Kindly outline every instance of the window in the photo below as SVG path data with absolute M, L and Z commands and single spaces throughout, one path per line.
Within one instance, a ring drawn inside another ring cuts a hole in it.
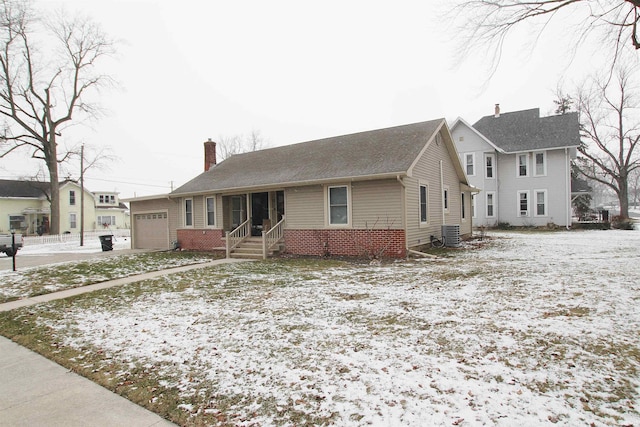
M 527 191 L 519 191 L 518 194 L 518 216 L 529 216 L 529 192 Z
M 467 176 L 474 176 L 474 165 L 475 161 L 473 153 L 468 153 L 466 154 L 465 155 L 465 160 L 466 172 Z
M 348 191 L 346 186 L 342 186 L 338 187 L 329 187 L 329 219 L 331 225 L 339 225 L 348 224 Z
M 447 211 L 448 211 L 449 205 L 449 191 L 448 187 L 445 187 L 443 191 L 443 202 L 444 210 Z
M 474 220 L 477 216 L 476 207 L 476 198 L 477 194 L 472 194 L 471 199 L 471 203 L 472 217 Z
M 103 226 L 103 227 L 110 226 L 115 226 L 116 224 L 116 217 L 114 216 L 105 215 L 101 216 L 97 216 L 97 224 Z
M 547 215 L 546 210 L 546 202 L 547 194 L 546 190 L 535 190 L 535 201 L 536 205 L 535 216 L 545 216 Z
M 213 197 L 207 197 L 206 200 L 206 225 L 209 226 L 214 226 L 215 224 L 215 198 Z
M 420 222 L 424 224 L 428 222 L 428 189 L 426 185 L 420 185 L 419 189 L 420 195 L 419 193 L 420 213 Z
M 466 217 L 465 206 L 465 194 L 463 193 L 461 193 L 461 218 L 463 221 Z
M 546 157 L 545 152 L 539 152 L 534 154 L 535 162 L 535 167 L 534 172 L 535 176 L 542 176 L 546 175 Z
M 524 177 L 528 176 L 528 154 L 520 154 L 518 155 L 517 156 L 518 166 L 518 170 L 517 175 L 520 177 Z
M 70 190 L 69 193 L 69 205 L 74 206 L 76 203 L 76 199 L 75 192 L 74 190 Z
M 185 199 L 184 208 L 184 225 L 189 227 L 194 225 L 193 224 L 193 200 L 191 199 Z
M 241 225 L 245 221 L 246 215 L 246 196 L 232 196 L 231 200 L 232 208 L 232 225 L 233 229 L 234 229 Z
M 10 215 L 9 218 L 10 230 L 21 230 L 26 228 L 26 220 L 24 215 Z
M 485 178 L 491 179 L 494 178 L 494 173 L 495 155 L 493 154 L 487 154 L 485 158 Z
M 115 204 L 116 202 L 115 195 L 108 195 L 102 194 L 98 196 L 100 205 L 101 204 Z
M 495 193 L 493 192 L 487 192 L 486 195 L 486 216 L 489 217 L 494 217 L 495 215 L 494 209 L 495 197 Z
M 69 217 L 70 227 L 71 229 L 77 228 L 77 226 L 76 213 L 70 213 Z

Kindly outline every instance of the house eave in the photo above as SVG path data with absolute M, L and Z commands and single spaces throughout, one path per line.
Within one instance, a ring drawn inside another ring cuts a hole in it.
M 198 191 L 175 193 L 170 193 L 167 198 L 175 198 L 204 195 L 205 194 L 229 194 L 267 191 L 292 187 L 298 187 L 314 185 L 323 185 L 335 183 L 378 180 L 379 179 L 396 179 L 400 176 L 408 176 L 406 171 L 395 172 L 380 174 L 353 176 L 337 177 L 333 178 L 286 182 L 261 185 L 259 186 L 244 186 L 202 190 Z
M 568 145 L 566 146 L 553 147 L 545 148 L 537 148 L 522 149 L 515 151 L 501 151 L 505 154 L 515 154 L 533 152 L 547 151 L 556 150 L 563 150 L 569 148 L 577 148 L 580 146 L 578 145 Z
M 136 202 L 153 200 L 164 199 L 168 199 L 170 195 L 166 194 L 160 194 L 156 195 L 144 196 L 134 197 L 130 198 L 120 199 L 121 202 Z

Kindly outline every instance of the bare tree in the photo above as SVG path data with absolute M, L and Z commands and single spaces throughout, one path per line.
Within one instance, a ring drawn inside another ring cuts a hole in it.
M 637 209 L 640 204 L 640 167 L 631 172 L 629 178 L 629 192 L 631 199 L 632 197 L 632 202 L 633 206 Z
M 640 49 L 640 37 L 638 31 L 640 19 L 640 0 L 540 0 L 536 1 L 524 0 L 459 0 L 452 12 L 464 22 L 461 28 L 464 50 L 469 51 L 479 47 L 485 52 L 489 47 L 492 54 L 491 66 L 495 72 L 505 41 L 510 32 L 526 23 L 538 25 L 538 29 L 532 33 L 532 40 L 536 40 L 554 18 L 558 18 L 564 12 L 568 16 L 580 17 L 575 30 L 575 46 L 567 46 L 568 50 L 573 51 L 582 46 L 586 38 L 594 31 L 600 32 L 598 41 L 603 44 L 602 48 L 613 56 L 611 63 L 615 63 L 627 46 L 635 50 Z
M 250 134 L 246 135 L 241 134 L 230 136 L 219 136 L 217 144 L 217 148 L 219 151 L 219 160 L 223 160 L 237 154 L 248 152 L 261 150 L 267 145 L 259 130 L 252 130 Z
M 95 117 L 98 110 L 96 105 L 88 101 L 89 94 L 112 81 L 109 77 L 98 72 L 96 66 L 102 58 L 114 53 L 114 44 L 96 24 L 85 18 L 77 17 L 66 18 L 61 12 L 48 22 L 39 18 L 27 0 L 0 0 L 0 115 L 5 119 L 0 136 L 0 158 L 21 148 L 29 149 L 32 157 L 44 161 L 48 172 L 51 205 L 50 232 L 55 235 L 60 232 L 59 164 L 67 160 L 72 153 L 64 150 L 59 150 L 59 139 L 73 119 Z
M 582 88 L 576 98 L 576 102 L 580 116 L 582 143 L 578 150 L 580 154 L 577 165 L 581 174 L 588 178 L 605 185 L 616 193 L 618 197 L 621 217 L 628 218 L 629 176 L 640 167 L 640 116 L 639 112 L 640 102 L 637 98 L 637 89 L 633 86 L 631 70 L 620 67 L 613 79 L 605 78 L 594 78 Z

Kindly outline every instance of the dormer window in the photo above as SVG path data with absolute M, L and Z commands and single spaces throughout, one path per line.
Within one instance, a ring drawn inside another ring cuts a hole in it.
M 98 196 L 99 202 L 101 204 L 116 204 L 116 202 L 115 195 L 106 195 L 102 194 Z

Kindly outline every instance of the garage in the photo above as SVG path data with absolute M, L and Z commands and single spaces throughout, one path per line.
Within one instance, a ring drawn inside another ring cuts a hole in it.
M 168 212 L 137 213 L 133 215 L 133 244 L 135 249 L 161 249 L 166 250 L 170 248 L 169 235 L 169 231 Z

